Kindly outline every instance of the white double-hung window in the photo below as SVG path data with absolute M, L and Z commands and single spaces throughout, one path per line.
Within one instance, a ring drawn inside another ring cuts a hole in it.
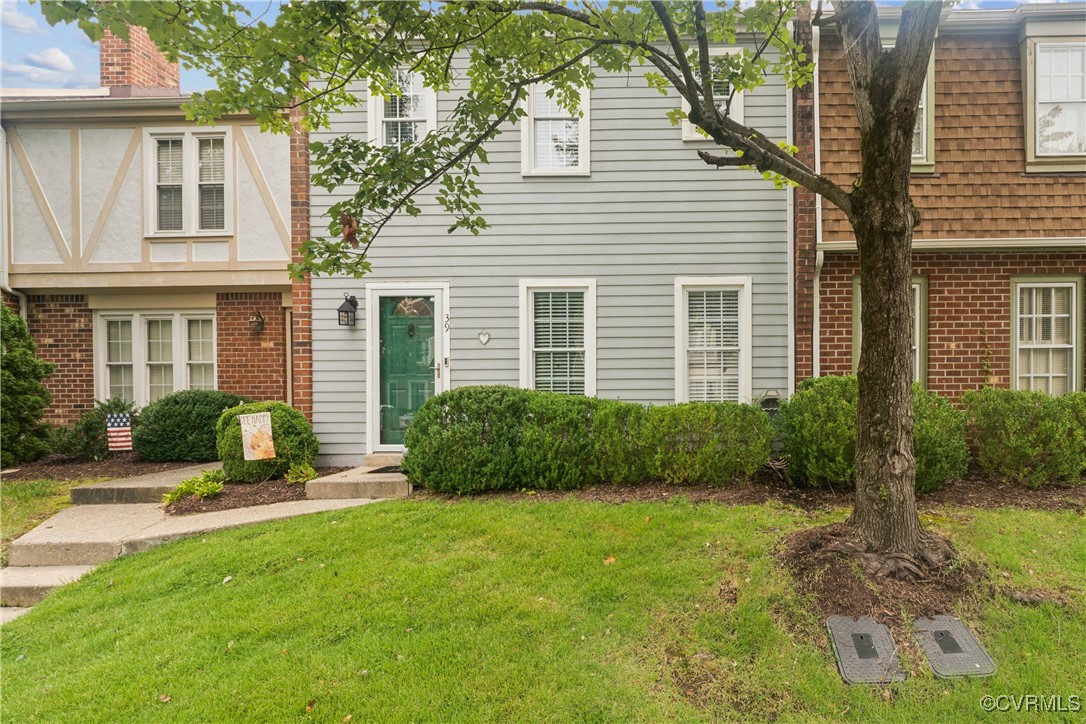
M 726 113 L 733 120 L 739 123 L 744 123 L 744 93 L 738 92 L 732 93 L 732 87 L 726 78 L 714 75 L 712 88 L 715 106 L 722 116 Z M 708 135 L 685 118 L 682 122 L 682 140 L 687 141 L 710 141 Z M 710 58 L 722 56 L 726 54 L 743 52 L 740 48 L 727 48 L 717 47 L 709 49 Z M 682 101 L 682 112 L 689 114 L 690 106 L 684 97 Z M 698 78 L 700 83 L 700 74 L 696 74 Z
M 145 231 L 148 236 L 224 235 L 231 232 L 233 207 L 230 142 L 228 130 L 211 132 L 176 129 L 147 129 L 144 137 L 147 186 L 145 216 Z
M 594 395 L 596 390 L 596 288 L 594 279 L 528 279 L 520 282 L 520 382 L 522 387 L 572 394 Z
M 1013 283 L 1012 307 L 1014 347 L 1012 361 L 1014 373 L 1014 385 L 1016 389 L 1037 390 L 1057 395 L 1078 389 L 1079 382 L 1074 372 L 1080 367 L 1081 343 L 1080 335 L 1079 280 L 1066 281 L 1017 281 Z
M 216 337 L 214 312 L 103 312 L 98 315 L 95 333 L 97 396 L 101 399 L 117 397 L 143 406 L 173 392 L 185 389 L 214 389 L 216 385 Z
M 1086 46 L 1079 44 L 1038 44 L 1036 48 L 1036 124 L 1035 129 L 1036 151 L 1037 157 L 1050 156 L 1086 155 Z
M 751 401 L 752 379 L 751 280 L 747 277 L 680 277 L 675 279 L 676 385 L 676 401 L 681 402 L 720 402 L 724 401 L 747 402 Z
M 590 91 L 586 88 L 581 90 L 577 114 L 562 107 L 554 96 L 552 87 L 542 82 L 529 90 L 522 136 L 522 175 L 588 175 L 590 171 Z
M 395 88 L 388 97 L 383 98 L 371 93 L 369 100 L 368 122 L 370 142 L 383 146 L 401 147 L 415 143 L 436 128 L 437 105 L 435 91 L 424 86 L 421 75 L 406 69 L 397 69 L 394 75 Z

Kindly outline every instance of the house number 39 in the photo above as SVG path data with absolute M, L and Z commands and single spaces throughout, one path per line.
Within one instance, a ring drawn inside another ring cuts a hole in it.
M 451 317 L 447 312 L 444 316 L 444 329 L 447 333 L 451 328 Z

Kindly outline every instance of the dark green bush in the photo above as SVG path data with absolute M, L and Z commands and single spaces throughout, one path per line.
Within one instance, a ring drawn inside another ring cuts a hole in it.
M 49 451 L 51 435 L 49 426 L 41 422 L 45 409 L 51 401 L 51 394 L 42 381 L 54 371 L 54 365 L 38 358 L 36 345 L 24 320 L 1 304 L 2 311 L 0 321 L 0 466 L 4 467 L 37 459 Z
M 81 415 L 78 421 L 69 428 L 60 428 L 55 431 L 53 442 L 54 452 L 78 459 L 101 461 L 109 455 L 106 427 L 106 415 L 116 413 L 129 413 L 132 417 L 133 435 L 138 428 L 138 410 L 134 404 L 118 397 L 103 401 L 96 401 L 96 406 Z
M 523 466 L 518 463 L 523 425 L 527 421 L 529 392 L 522 389 L 502 386 L 459 387 L 427 400 L 416 413 L 405 435 L 406 454 L 400 466 L 412 481 L 439 492 L 471 493 L 521 488 Z
M 914 446 L 916 465 L 915 487 L 918 492 L 930 492 L 938 489 L 950 481 L 963 476 L 969 471 L 970 454 L 966 436 L 966 415 L 948 400 L 914 385 L 913 396 L 914 422 Z
M 641 443 L 651 456 L 651 472 L 653 477 L 677 484 L 700 483 L 722 485 L 748 478 L 768 461 L 774 433 L 768 415 L 757 407 L 729 402 L 716 403 L 691 403 L 649 408 L 644 422 Z
M 780 419 L 790 476 L 797 481 L 804 481 L 818 487 L 832 485 L 848 486 L 852 481 L 855 473 L 856 409 L 858 390 L 855 376 L 827 376 L 808 379 L 800 383 L 792 397 L 781 404 Z
M 143 408 L 140 414 L 140 426 L 133 434 L 133 447 L 142 459 L 153 461 L 181 461 L 204 462 L 217 460 L 216 439 L 216 423 L 226 409 L 249 401 L 248 399 L 234 394 L 213 390 L 186 390 L 167 395 Z
M 963 399 L 968 417 L 970 435 L 977 451 L 977 462 L 986 472 L 1031 487 L 1037 487 L 1048 481 L 1081 482 L 1086 465 L 1086 430 L 1083 426 L 1083 396 L 1076 394 L 1057 398 L 1040 392 L 985 388 L 966 393 Z
M 724 483 L 748 476 L 767 460 L 772 431 L 767 416 L 755 407 L 729 404 L 691 404 L 646 411 L 640 404 L 496 386 L 459 388 L 428 400 L 415 416 L 404 440 L 408 451 L 401 466 L 413 482 L 441 492 L 469 493 L 529 488 L 566 490 L 606 482 L 636 484 L 658 477 L 674 482 Z M 658 456 L 658 446 L 667 446 Z
M 311 425 L 302 413 L 284 403 L 275 401 L 243 404 L 229 409 L 222 413 L 216 425 L 217 452 L 223 463 L 223 470 L 229 482 L 258 482 L 282 476 L 295 464 L 313 464 L 319 450 L 319 444 Z M 276 457 L 268 460 L 244 461 L 241 428 L 238 415 L 270 412 L 273 440 Z
M 786 453 L 792 478 L 816 486 L 851 486 L 855 476 L 856 417 L 858 388 L 855 376 L 829 376 L 802 381 L 791 399 L 782 404 L 780 417 Z M 913 385 L 914 434 L 914 455 L 916 462 L 916 489 L 921 492 L 935 490 L 968 471 L 969 452 L 965 437 L 965 416 L 944 398 Z

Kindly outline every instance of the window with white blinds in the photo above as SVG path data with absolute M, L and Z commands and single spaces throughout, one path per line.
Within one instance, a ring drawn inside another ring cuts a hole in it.
M 751 359 L 752 354 L 750 310 L 751 282 L 750 277 L 681 277 L 676 279 L 675 297 L 676 311 L 676 401 L 681 402 L 750 402 L 752 381 Z
M 199 229 L 204 230 L 225 230 L 225 146 L 223 138 L 198 138 L 199 190 Z
M 142 407 L 170 393 L 184 389 L 216 389 L 216 366 L 215 317 L 214 312 L 109 312 L 98 315 L 96 325 L 96 365 L 97 393 L 102 399 L 118 397 Z
M 537 291 L 532 293 L 533 344 L 532 350 L 533 372 L 533 388 L 570 394 L 585 394 L 585 308 L 583 291 Z
M 1055 395 L 1063 394 L 1076 389 L 1077 382 L 1075 378 L 1076 342 L 1078 338 L 1077 282 L 1045 284 L 1018 283 L 1015 292 L 1015 385 L 1017 389 L 1036 390 Z
M 525 120 L 522 170 L 525 175 L 537 174 L 572 175 L 588 174 L 590 165 L 589 148 L 590 129 L 589 122 L 590 91 L 586 89 L 582 90 L 578 114 L 564 108 L 550 95 L 551 87 L 543 82 L 531 88 L 527 105 L 528 115 Z
M 370 141 L 379 145 L 401 147 L 415 143 L 436 128 L 436 92 L 424 86 L 421 74 L 404 69 L 400 69 L 395 72 L 394 80 L 396 85 L 395 93 L 386 98 L 371 97 L 369 105 L 369 117 Z
M 521 386 L 529 388 L 571 394 L 595 395 L 596 388 L 595 279 L 541 279 L 520 281 L 521 363 Z
M 729 117 L 739 123 L 744 123 L 744 93 L 738 92 L 732 96 L 731 86 L 725 77 L 713 76 L 713 95 L 716 108 L 723 115 L 727 109 Z M 684 141 L 710 141 L 709 137 L 688 120 L 684 119 L 682 123 L 682 137 Z M 717 57 L 730 53 L 738 53 L 742 52 L 740 48 L 709 48 L 710 58 Z M 690 112 L 690 104 L 682 98 L 682 109 L 685 114 Z M 700 73 L 695 73 L 700 83 Z
M 146 234 L 152 236 L 221 235 L 230 232 L 232 208 L 230 131 L 214 132 L 150 128 L 145 131 L 145 142 L 147 166 L 147 189 Z
M 721 402 L 726 401 L 739 401 L 739 348 L 739 290 L 732 290 L 687 291 L 687 401 Z

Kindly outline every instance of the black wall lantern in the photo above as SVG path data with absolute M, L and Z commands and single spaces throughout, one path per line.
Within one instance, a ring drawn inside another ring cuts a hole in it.
M 356 312 L 358 304 L 356 298 L 348 293 L 344 293 L 345 300 L 338 308 L 338 322 L 339 326 L 354 327 L 356 319 Z
M 265 325 L 265 319 L 259 310 L 253 313 L 247 321 L 250 330 L 255 333 L 263 330 Z

